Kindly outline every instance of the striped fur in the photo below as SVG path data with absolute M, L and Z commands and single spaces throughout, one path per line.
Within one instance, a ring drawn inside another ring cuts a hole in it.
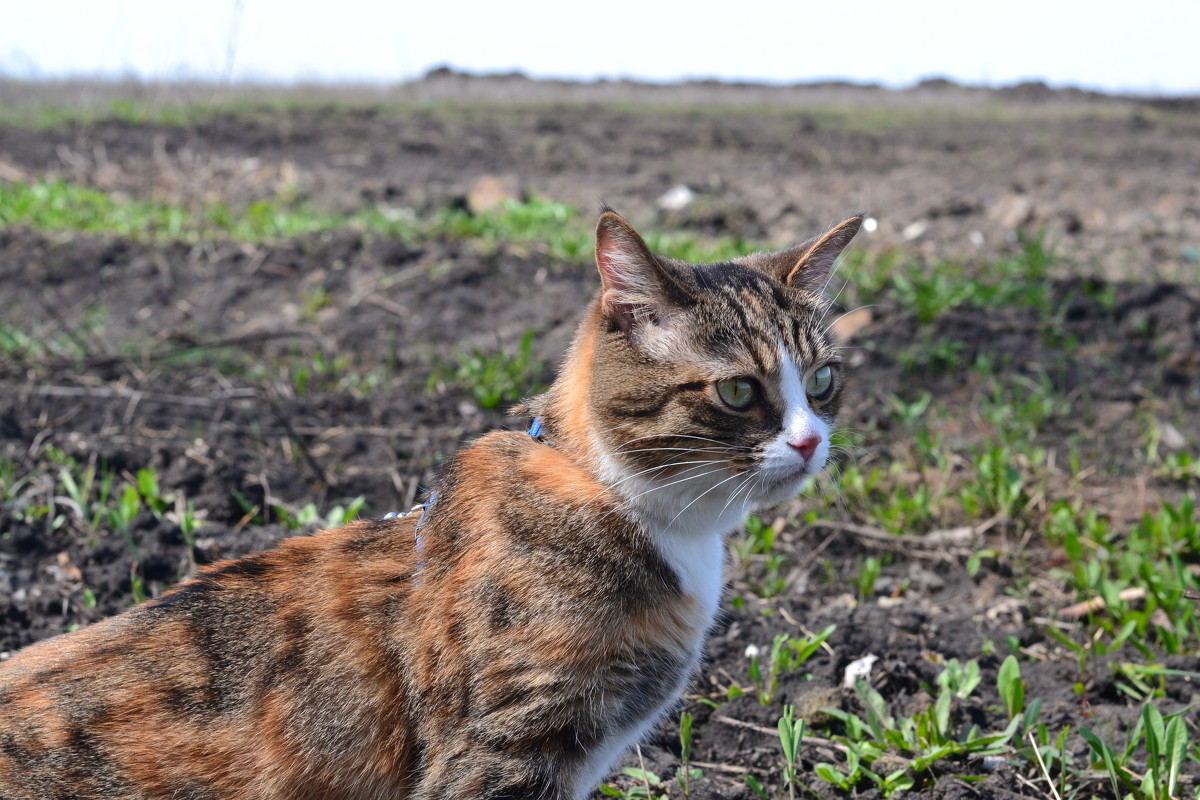
M 603 286 L 588 311 L 557 382 L 525 408 L 545 421 L 542 441 L 511 432 L 487 435 L 451 458 L 416 543 L 416 516 L 358 523 L 285 542 L 273 550 L 205 568 L 197 578 L 118 617 L 26 649 L 0 666 L 0 798 L 169 798 L 184 800 L 360 798 L 580 800 L 678 698 L 697 665 L 721 592 L 722 536 L 755 506 L 791 495 L 824 464 L 828 433 L 842 395 L 837 353 L 825 329 L 829 303 L 819 294 L 834 259 L 858 227 L 856 219 L 790 251 L 715 265 L 686 265 L 655 257 L 621 217 L 606 211 L 598 224 L 597 255 Z M 755 381 L 761 395 L 753 406 L 734 410 L 721 400 L 716 382 L 737 377 Z M 826 364 L 833 368 L 833 389 L 818 399 L 805 395 L 804 383 Z

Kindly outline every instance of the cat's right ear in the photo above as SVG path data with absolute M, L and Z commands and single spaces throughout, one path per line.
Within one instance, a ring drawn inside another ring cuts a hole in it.
M 606 208 L 598 220 L 596 232 L 596 260 L 602 283 L 601 301 L 604 314 L 615 321 L 624 332 L 633 339 L 639 339 L 665 324 L 669 311 L 678 299 L 679 289 L 665 272 L 660 262 L 651 252 L 639 234 L 618 213 Z

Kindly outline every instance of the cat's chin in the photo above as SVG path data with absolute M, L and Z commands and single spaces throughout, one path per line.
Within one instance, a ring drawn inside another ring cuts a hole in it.
M 809 467 L 804 467 L 784 474 L 764 476 L 763 487 L 757 494 L 756 507 L 763 508 L 771 506 L 793 499 L 807 488 L 816 477 L 817 472 L 813 472 Z

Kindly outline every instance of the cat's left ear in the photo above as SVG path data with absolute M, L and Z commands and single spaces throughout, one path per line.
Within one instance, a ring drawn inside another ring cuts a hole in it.
M 791 248 L 779 252 L 753 254 L 735 261 L 766 272 L 786 286 L 821 293 L 827 284 L 837 258 L 848 245 L 860 228 L 864 219 L 864 215 L 857 215 L 842 222 L 823 234 Z

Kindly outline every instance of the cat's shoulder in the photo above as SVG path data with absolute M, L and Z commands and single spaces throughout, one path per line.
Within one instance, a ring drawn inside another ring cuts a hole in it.
M 496 503 L 503 503 L 506 497 L 537 494 L 564 507 L 604 508 L 615 500 L 608 486 L 596 477 L 575 454 L 562 451 L 550 444 L 526 434 L 508 431 L 497 431 L 485 435 L 455 456 L 447 473 L 447 478 L 456 488 L 469 479 L 475 489 L 492 493 Z

